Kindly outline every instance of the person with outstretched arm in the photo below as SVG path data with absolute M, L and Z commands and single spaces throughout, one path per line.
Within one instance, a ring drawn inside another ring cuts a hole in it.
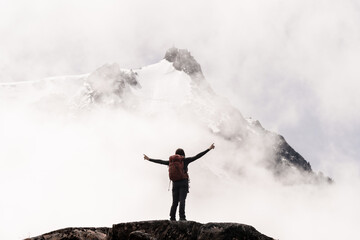
M 180 201 L 179 213 L 181 221 L 186 221 L 185 210 L 185 202 L 189 188 L 188 165 L 192 162 L 200 158 L 206 154 L 206 153 L 215 148 L 214 142 L 209 148 L 193 157 L 185 157 L 185 153 L 183 149 L 180 148 L 176 150 L 175 155 L 169 157 L 168 161 L 156 159 L 149 158 L 148 156 L 144 154 L 144 159 L 152 162 L 169 166 L 169 178 L 173 181 L 172 196 L 173 200 L 170 212 L 170 220 L 176 221 L 175 217 L 178 204 Z

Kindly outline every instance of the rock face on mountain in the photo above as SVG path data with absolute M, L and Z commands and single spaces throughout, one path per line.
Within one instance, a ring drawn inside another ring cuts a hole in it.
M 163 239 L 200 240 L 206 240 L 210 239 L 215 240 L 224 240 L 228 239 L 237 240 L 272 240 L 274 239 L 264 235 L 257 231 L 254 227 L 247 225 L 235 223 L 213 223 L 201 224 L 197 222 L 190 221 L 182 222 L 175 222 L 164 220 L 157 221 L 153 221 L 133 222 L 116 224 L 111 228 L 68 228 L 51 232 L 37 237 L 26 239 L 27 240 L 128 240 L 159 240 Z
M 183 71 L 189 75 L 194 78 L 204 78 L 200 65 L 190 53 L 188 50 L 184 49 L 179 49 L 174 47 L 169 49 L 166 53 L 164 58 L 168 61 L 171 62 L 176 70 Z
M 275 176 L 286 184 L 303 183 L 317 184 L 328 183 L 333 183 L 333 181 L 330 177 L 324 176 L 321 172 L 318 174 L 313 171 L 309 162 L 304 159 L 301 155 L 288 144 L 284 137 L 276 133 L 271 132 L 263 128 L 258 120 L 254 120 L 249 117 L 248 122 L 251 130 L 254 134 L 253 135 L 261 136 L 261 138 L 269 140 L 264 142 L 270 142 L 271 144 L 269 155 L 269 161 L 265 165 Z

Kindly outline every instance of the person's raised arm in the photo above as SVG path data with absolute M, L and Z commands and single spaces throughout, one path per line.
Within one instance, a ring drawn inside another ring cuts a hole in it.
M 214 142 L 209 148 L 193 157 L 185 158 L 184 162 L 185 160 L 189 163 L 190 163 L 200 158 L 206 154 L 206 153 L 215 148 Z
M 156 159 L 152 159 L 147 156 L 148 155 L 143 154 L 144 156 L 144 160 L 146 160 L 156 163 L 165 165 L 169 165 L 169 161 L 167 161 Z

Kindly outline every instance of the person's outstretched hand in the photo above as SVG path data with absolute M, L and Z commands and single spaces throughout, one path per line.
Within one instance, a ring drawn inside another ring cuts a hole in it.
M 209 150 L 216 148 L 215 147 L 214 142 L 209 148 Z
M 144 160 L 149 160 L 150 159 L 147 155 L 143 154 L 144 156 Z

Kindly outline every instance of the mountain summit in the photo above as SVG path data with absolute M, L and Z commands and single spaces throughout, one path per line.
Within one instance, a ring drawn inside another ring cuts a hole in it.
M 47 112 L 62 108 L 67 113 L 74 115 L 97 108 L 120 108 L 131 113 L 149 116 L 159 116 L 170 115 L 182 122 L 190 122 L 229 143 L 233 146 L 234 153 L 231 159 L 225 158 L 223 166 L 218 166 L 210 168 L 214 172 L 220 171 L 227 175 L 240 177 L 255 168 L 263 169 L 284 183 L 289 184 L 302 182 L 313 183 L 331 182 L 331 179 L 313 172 L 310 163 L 288 144 L 283 136 L 269 131 L 263 128 L 258 120 L 243 117 L 239 110 L 230 104 L 227 99 L 217 95 L 206 80 L 199 64 L 188 50 L 172 47 L 166 53 L 164 59 L 157 63 L 137 69 L 123 69 L 116 63 L 103 65 L 91 73 L 79 76 L 57 77 L 46 79 L 41 81 L 5 84 L 0 85 L 0 94 L 13 101 L 19 100 L 32 102 L 32 106 L 46 107 Z M 21 93 L 35 91 L 28 100 Z M 56 104 L 56 108 L 52 107 L 52 103 Z
M 180 49 L 173 47 L 168 50 L 165 55 L 164 59 L 165 59 L 170 62 L 173 63 L 173 66 L 176 70 L 183 71 L 193 78 L 200 78 L 200 79 L 204 78 L 201 68 L 200 64 L 198 63 L 188 50 L 184 49 Z

